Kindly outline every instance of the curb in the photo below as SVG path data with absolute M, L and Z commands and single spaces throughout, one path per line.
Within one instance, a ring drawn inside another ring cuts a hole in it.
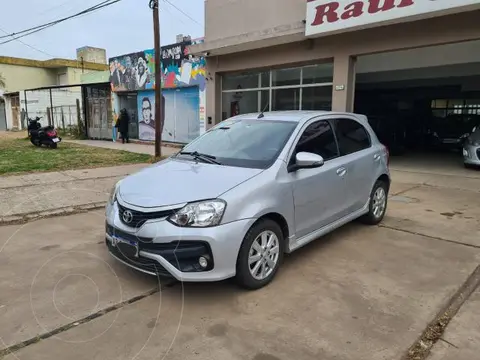
M 478 265 L 476 269 L 471 273 L 467 279 L 448 302 L 440 311 L 436 316 L 433 321 L 429 323 L 420 336 L 401 359 L 403 360 L 425 360 L 429 355 L 431 350 L 438 340 L 440 340 L 450 322 L 455 316 L 463 305 L 477 288 L 480 286 L 480 265 Z
M 48 218 L 71 215 L 81 213 L 83 213 L 94 210 L 104 209 L 107 201 L 98 202 L 74 206 L 70 206 L 54 209 L 37 212 L 18 214 L 0 217 L 0 226 L 13 225 L 24 224 L 33 221 Z
M 147 141 L 135 139 L 129 139 L 129 143 L 144 145 L 148 145 L 152 146 L 156 145 L 154 141 Z M 180 149 L 186 145 L 187 144 L 170 143 L 166 142 L 162 142 L 161 145 L 163 147 L 173 148 L 177 148 Z M 117 139 L 115 142 L 117 143 L 121 143 L 121 139 Z

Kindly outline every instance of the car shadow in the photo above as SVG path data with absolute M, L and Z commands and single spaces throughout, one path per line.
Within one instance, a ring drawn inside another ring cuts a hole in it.
M 352 222 L 322 237 L 315 240 L 290 254 L 285 254 L 284 261 L 280 270 L 273 282 L 264 288 L 254 291 L 253 293 L 265 291 L 276 282 L 289 281 L 290 277 L 289 274 L 305 265 L 305 260 L 314 258 L 327 249 L 333 246 L 344 238 L 349 234 L 365 226 L 356 222 Z M 223 281 L 207 283 L 185 283 L 175 282 L 170 290 L 178 295 L 183 291 L 183 296 L 186 301 L 193 300 L 197 304 L 208 304 L 232 301 L 237 297 L 246 294 L 253 292 L 239 287 L 236 283 L 234 279 L 228 279 Z

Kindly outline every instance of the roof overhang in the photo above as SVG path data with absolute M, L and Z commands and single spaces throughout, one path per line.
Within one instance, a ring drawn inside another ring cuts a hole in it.
M 207 57 L 231 54 L 235 53 L 291 43 L 301 41 L 306 39 L 305 34 L 305 26 L 304 22 L 298 22 L 293 24 L 279 26 L 264 30 L 242 34 L 236 36 L 208 41 L 208 39 L 203 43 L 193 45 L 189 46 L 189 52 L 194 55 Z
M 89 70 L 94 70 L 101 71 L 108 70 L 108 65 L 104 64 L 95 63 L 89 62 L 83 62 L 76 60 L 64 59 L 56 58 L 44 61 L 12 57 L 4 56 L 0 56 L 0 64 L 32 67 L 43 68 L 47 68 L 51 69 L 68 67 L 73 68 L 81 68 Z

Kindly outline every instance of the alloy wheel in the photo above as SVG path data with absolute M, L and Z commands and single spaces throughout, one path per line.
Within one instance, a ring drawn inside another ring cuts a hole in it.
M 383 214 L 385 210 L 386 206 L 386 195 L 385 191 L 382 187 L 378 187 L 375 192 L 372 199 L 373 203 L 372 206 L 373 214 L 375 218 L 380 218 Z
M 255 239 L 250 247 L 248 259 L 248 267 L 253 278 L 257 280 L 264 280 L 274 271 L 277 266 L 279 257 L 279 240 L 274 232 L 267 230 L 260 233 Z

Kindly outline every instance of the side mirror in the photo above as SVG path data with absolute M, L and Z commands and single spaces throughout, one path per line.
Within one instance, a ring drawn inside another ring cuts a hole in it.
M 295 160 L 295 164 L 289 166 L 288 171 L 291 172 L 301 169 L 305 169 L 316 168 L 320 167 L 324 165 L 324 160 L 322 156 L 313 153 L 305 152 L 300 152 L 296 154 Z

